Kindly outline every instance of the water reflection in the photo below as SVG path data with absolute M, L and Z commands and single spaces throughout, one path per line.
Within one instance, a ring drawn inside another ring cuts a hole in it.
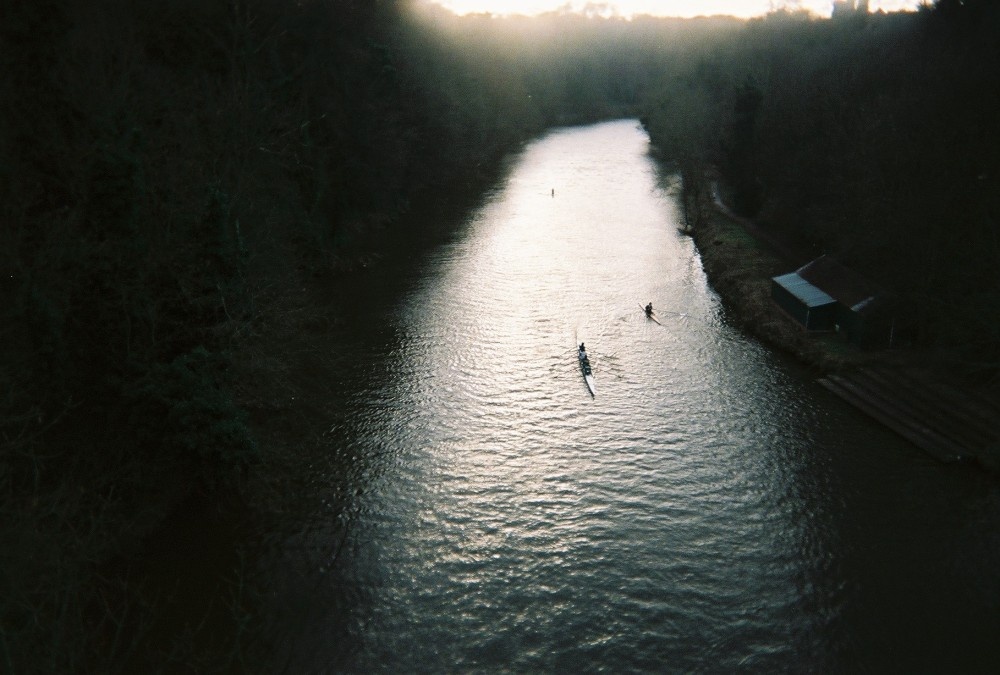
M 501 187 L 470 217 L 461 234 L 424 257 L 414 281 L 391 307 L 372 300 L 372 312 L 341 348 L 354 351 L 357 362 L 331 453 L 350 456 L 350 472 L 324 475 L 341 504 L 303 527 L 285 546 L 286 562 L 304 549 L 301 580 L 281 589 L 298 602 L 277 612 L 279 637 L 292 670 L 467 671 L 473 670 L 828 671 L 883 664 L 885 645 L 904 645 L 916 656 L 956 655 L 947 646 L 927 647 L 884 625 L 903 598 L 922 597 L 936 613 L 954 609 L 942 593 L 913 594 L 906 584 L 930 570 L 911 561 L 929 555 L 942 566 L 949 555 L 933 536 L 954 542 L 956 482 L 941 481 L 940 471 L 893 436 L 847 410 L 798 370 L 726 324 L 719 302 L 707 285 L 691 241 L 678 232 L 677 208 L 647 153 L 647 138 L 632 120 L 558 131 L 524 148 Z M 588 395 L 576 362 L 575 345 L 586 340 L 598 383 L 598 396 Z M 933 570 L 937 584 L 952 590 L 960 578 L 955 570 Z M 936 504 L 914 503 L 912 495 L 931 486 L 941 492 Z M 652 300 L 664 325 L 649 321 L 639 308 Z M 914 600 L 903 604 L 913 617 L 933 618 Z M 937 519 L 939 529 L 927 528 L 919 518 Z M 979 500 L 988 487 L 970 488 Z

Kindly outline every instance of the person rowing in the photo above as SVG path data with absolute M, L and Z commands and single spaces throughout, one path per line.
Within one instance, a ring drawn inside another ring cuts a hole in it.
M 582 372 L 588 389 L 592 396 L 595 396 L 595 388 L 592 368 L 586 352 L 585 344 L 582 341 L 579 345 L 579 350 L 578 355 Z
M 653 311 L 653 307 L 652 302 L 648 303 L 644 309 L 645 313 L 647 317 L 652 317 Z

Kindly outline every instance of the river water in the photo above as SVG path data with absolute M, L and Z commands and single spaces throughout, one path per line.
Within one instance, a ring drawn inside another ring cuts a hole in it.
M 343 304 L 348 329 L 329 346 L 343 363 L 323 458 L 315 464 L 312 490 L 320 495 L 272 536 L 270 618 L 277 655 L 269 670 L 285 672 L 984 672 L 1000 666 L 1000 487 L 972 467 L 941 465 L 825 392 L 808 373 L 733 327 L 705 277 L 693 241 L 680 233 L 676 201 L 648 152 L 648 138 L 634 119 L 553 131 L 524 147 L 492 190 L 447 241 L 416 251 L 397 279 L 385 280 L 386 267 L 364 277 Z M 575 345 L 585 340 L 596 377 L 596 397 L 589 394 L 578 367 Z M 652 301 L 660 323 L 647 319 L 639 307 Z

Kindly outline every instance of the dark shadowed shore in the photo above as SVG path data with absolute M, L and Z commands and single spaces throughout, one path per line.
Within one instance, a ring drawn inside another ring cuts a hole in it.
M 1000 441 L 994 420 L 1000 416 L 1000 401 L 995 392 L 955 375 L 946 356 L 910 349 L 863 350 L 850 344 L 835 334 L 809 334 L 771 301 L 771 278 L 794 270 L 809 260 L 810 252 L 779 238 L 755 222 L 732 213 L 718 197 L 718 190 L 702 190 L 701 194 L 717 196 L 701 200 L 697 225 L 691 230 L 709 280 L 738 324 L 772 347 L 788 353 L 814 370 L 821 383 L 852 405 L 898 433 L 943 462 L 973 462 L 992 472 L 1000 471 Z

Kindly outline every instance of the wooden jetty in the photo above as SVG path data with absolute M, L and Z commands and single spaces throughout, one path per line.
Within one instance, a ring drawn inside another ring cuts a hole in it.
M 828 375 L 820 380 L 820 384 L 942 461 L 977 460 L 989 469 L 1000 470 L 1000 402 L 963 390 L 942 380 L 898 367 L 880 366 L 864 368 L 849 373 Z

